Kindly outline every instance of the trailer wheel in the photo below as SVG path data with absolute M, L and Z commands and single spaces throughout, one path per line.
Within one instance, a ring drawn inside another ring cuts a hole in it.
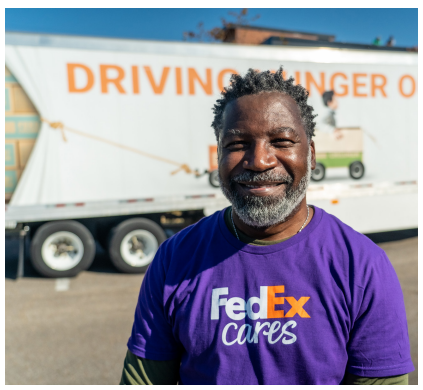
M 358 179 L 362 178 L 365 172 L 365 169 L 363 164 L 359 161 L 354 161 L 354 162 L 350 164 L 349 169 L 350 176 L 354 179 L 358 180 Z
M 167 239 L 166 234 L 160 226 L 151 220 L 143 218 L 134 218 L 122 222 L 111 231 L 111 238 L 109 242 L 109 254 L 112 262 L 119 271 L 126 273 L 141 273 L 145 272 L 152 261 L 161 243 Z
M 210 172 L 209 177 L 209 181 L 212 186 L 219 189 L 220 185 L 218 177 L 218 170 L 213 170 L 215 171 Z
M 79 222 L 69 220 L 65 221 L 49 222 L 41 226 L 36 232 L 31 243 L 31 262 L 35 269 L 42 275 L 48 277 L 70 277 L 75 276 L 81 271 L 89 268 L 95 256 L 95 242 L 93 237 L 87 228 Z
M 320 181 L 324 179 L 325 175 L 325 169 L 324 165 L 318 162 L 317 162 L 314 170 L 312 170 L 311 177 L 312 180 L 315 181 Z

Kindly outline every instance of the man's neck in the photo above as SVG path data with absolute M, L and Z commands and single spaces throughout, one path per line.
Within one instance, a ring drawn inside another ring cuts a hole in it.
M 305 197 L 297 208 L 285 221 L 273 226 L 261 228 L 254 227 L 246 224 L 241 220 L 235 212 L 233 212 L 233 220 L 236 227 L 238 229 L 246 235 L 255 239 L 266 241 L 276 241 L 296 235 L 305 222 L 304 229 L 311 220 L 314 214 L 314 209 L 309 206 L 309 215 L 307 219 L 307 205 Z

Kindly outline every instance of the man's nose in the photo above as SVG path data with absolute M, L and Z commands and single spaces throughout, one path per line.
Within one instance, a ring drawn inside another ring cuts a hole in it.
M 247 152 L 244 157 L 243 168 L 255 171 L 264 171 L 277 166 L 277 159 L 270 147 L 266 142 L 255 142 Z

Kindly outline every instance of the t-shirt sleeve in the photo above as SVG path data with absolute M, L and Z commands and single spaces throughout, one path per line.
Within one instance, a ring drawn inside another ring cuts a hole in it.
M 121 378 L 120 385 L 174 385 L 178 383 L 179 375 L 180 359 L 169 360 L 165 361 L 159 361 L 141 358 L 133 354 L 128 349 L 124 362 Z
M 372 260 L 363 266 L 361 271 L 357 271 L 355 283 L 360 285 L 354 289 L 359 292 L 355 298 L 355 309 L 353 310 L 356 314 L 347 348 L 348 354 L 347 371 L 352 374 L 364 377 L 383 377 L 401 375 L 411 372 L 414 368 L 411 358 L 406 315 L 403 296 L 399 281 L 394 269 L 385 253 L 381 251 L 374 256 Z
M 160 247 L 154 259 L 150 265 L 143 279 L 135 312 L 134 321 L 131 334 L 127 345 L 129 350 L 134 354 L 140 357 L 155 360 L 172 360 L 180 357 L 181 353 L 181 348 L 174 336 L 170 319 L 166 312 L 165 305 L 164 295 L 166 272 L 166 242 L 160 246 Z
M 371 378 L 367 377 L 362 377 L 351 374 L 346 372 L 345 376 L 343 380 L 342 385 L 408 385 L 408 374 L 401 375 L 397 376 L 383 377 L 384 378 L 374 377 Z

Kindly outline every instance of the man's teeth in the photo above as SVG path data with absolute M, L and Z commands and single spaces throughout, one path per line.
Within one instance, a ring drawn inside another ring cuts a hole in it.
M 277 186 L 280 183 L 276 183 L 274 184 L 258 185 L 249 185 L 245 184 L 246 187 L 251 188 L 264 188 Z

